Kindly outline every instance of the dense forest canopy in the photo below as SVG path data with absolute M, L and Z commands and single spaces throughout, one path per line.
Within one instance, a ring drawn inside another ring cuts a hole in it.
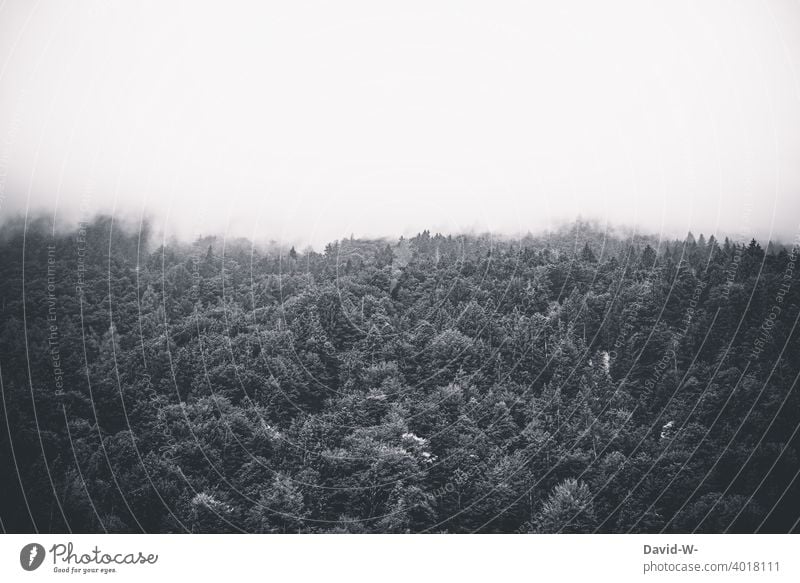
M 799 372 L 797 247 L 701 237 L 666 242 L 647 237 L 616 236 L 579 223 L 552 234 L 509 239 L 480 235 L 422 234 L 394 241 L 345 238 L 320 251 L 257 247 L 215 238 L 163 245 L 143 231 L 129 233 L 102 216 L 72 232 L 54 234 L 42 220 L 23 229 L 6 226 L 0 247 L 0 389 L 0 515 L 3 531 L 82 532 L 740 532 L 797 530 L 800 513 L 798 474 Z

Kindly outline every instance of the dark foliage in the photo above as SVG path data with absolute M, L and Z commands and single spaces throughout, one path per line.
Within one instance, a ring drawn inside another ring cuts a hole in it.
M 323 253 L 253 249 L 245 243 L 209 239 L 157 247 L 145 232 L 128 234 L 103 217 L 73 233 L 54 235 L 42 224 L 5 228 L 0 250 L 2 412 L 0 416 L 0 517 L 4 531 L 146 532 L 785 532 L 796 529 L 800 510 L 798 449 L 800 345 L 797 329 L 800 288 L 794 264 L 796 248 L 688 239 L 661 244 L 648 238 L 612 237 L 581 224 L 550 236 L 501 241 L 487 236 L 420 235 L 396 242 L 347 239 L 328 245 Z

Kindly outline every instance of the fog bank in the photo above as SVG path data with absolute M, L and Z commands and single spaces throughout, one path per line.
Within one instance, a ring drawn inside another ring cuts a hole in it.
M 257 7 L 236 3 L 108 3 L 10 2 L 0 5 L 0 219 L 42 211 L 65 224 L 103 212 L 131 221 L 152 215 L 155 229 L 187 239 L 211 233 L 320 244 L 346 236 L 393 236 L 428 229 L 446 232 L 483 231 L 512 234 L 553 227 L 576 216 L 672 236 L 688 232 L 792 240 L 798 231 L 800 196 L 800 4 L 780 1 L 723 3 L 568 2 L 564 3 L 408 2 L 389 7 L 367 2 L 305 2 Z

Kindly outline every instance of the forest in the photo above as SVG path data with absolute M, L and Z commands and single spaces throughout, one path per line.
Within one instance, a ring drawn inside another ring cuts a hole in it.
M 584 533 L 797 532 L 800 518 L 799 460 L 800 288 L 796 266 L 797 244 L 696 236 L 672 241 L 575 222 L 548 233 L 512 237 L 424 232 L 400 239 L 341 238 L 318 251 L 207 236 L 187 243 L 156 236 L 148 224 L 130 230 L 101 215 L 68 231 L 54 231 L 46 218 L 6 223 L 0 237 L 0 408 L 0 526 L 4 532 L 81 533 Z

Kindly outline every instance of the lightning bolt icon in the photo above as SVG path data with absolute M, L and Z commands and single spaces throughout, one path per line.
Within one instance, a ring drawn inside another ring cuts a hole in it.
M 38 553 L 38 550 L 36 546 L 33 546 L 30 551 L 29 560 L 29 566 L 31 566 Z

